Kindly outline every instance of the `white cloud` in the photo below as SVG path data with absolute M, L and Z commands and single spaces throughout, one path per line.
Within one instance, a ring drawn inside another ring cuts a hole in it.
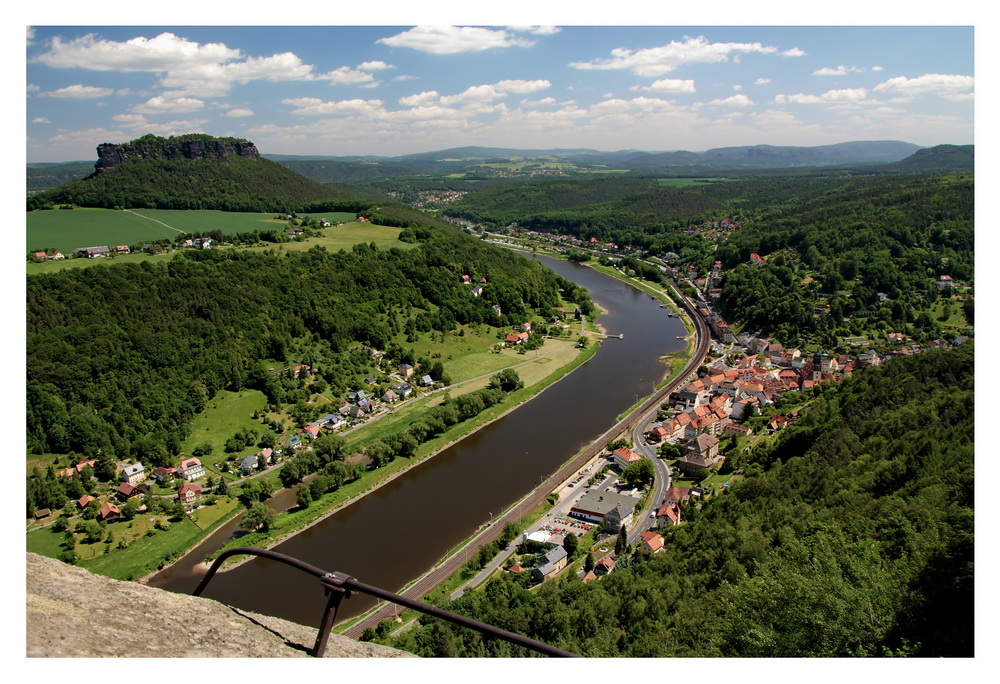
M 308 116 L 339 115 L 361 115 L 372 116 L 384 112 L 382 108 L 383 102 L 379 100 L 370 100 L 354 99 L 338 101 L 322 101 L 311 98 L 302 98 L 310 100 L 310 102 L 300 104 L 299 108 L 292 110 L 292 114 Z
M 203 101 L 195 98 L 155 96 L 151 98 L 144 103 L 133 107 L 131 111 L 142 114 L 183 113 L 193 112 L 201 109 L 204 105 Z
M 239 49 L 231 49 L 220 43 L 200 44 L 179 37 L 171 33 L 164 33 L 150 39 L 140 36 L 124 42 L 99 40 L 93 33 L 65 42 L 58 36 L 52 38 L 48 51 L 36 57 L 36 61 L 55 68 L 81 68 L 93 70 L 134 72 L 139 71 L 166 71 L 196 65 L 216 64 L 240 58 Z
M 884 70 L 885 69 L 881 66 L 873 66 L 871 69 L 872 71 L 879 72 Z
M 863 100 L 867 95 L 866 89 L 862 88 L 856 89 L 847 89 L 831 90 L 819 95 L 796 94 L 792 95 L 788 95 L 780 94 L 775 96 L 774 102 L 780 104 L 834 104 L 856 102 Z
M 391 65 L 379 60 L 368 61 L 358 65 L 356 69 L 364 71 L 376 71 L 397 68 L 393 65 Z
M 60 98 L 83 99 L 92 99 L 105 97 L 114 93 L 114 90 L 110 88 L 89 86 L 75 84 L 58 89 L 50 92 L 40 93 L 41 96 Z
M 971 91 L 974 86 L 974 77 L 962 75 L 925 74 L 916 78 L 896 77 L 883 82 L 874 87 L 874 91 L 900 95 L 904 97 L 913 97 L 922 95 L 935 94 L 950 99 L 972 99 L 973 94 L 964 91 Z
M 253 110 L 245 108 L 236 108 L 227 112 L 224 116 L 236 118 L 243 117 L 252 116 L 256 113 Z
M 502 93 L 512 93 L 523 94 L 537 92 L 547 89 L 552 85 L 550 81 L 546 80 L 533 80 L 529 81 L 521 80 L 504 80 L 495 84 L 495 88 Z
M 315 77 L 318 80 L 325 80 L 329 81 L 331 85 L 349 85 L 367 83 L 373 81 L 374 77 L 369 73 L 352 69 L 345 66 Z
M 805 56 L 806 52 L 796 47 L 779 53 L 781 56 L 788 57 L 798 57 Z
M 703 35 L 696 38 L 687 37 L 683 42 L 674 41 L 664 46 L 642 49 L 634 51 L 626 48 L 617 48 L 611 51 L 611 57 L 588 62 L 573 62 L 569 66 L 580 69 L 629 69 L 638 76 L 657 76 L 665 74 L 683 65 L 697 63 L 713 63 L 726 61 L 740 53 L 755 53 L 772 54 L 777 52 L 777 48 L 766 46 L 759 43 L 709 43 Z
M 426 91 L 416 94 L 402 97 L 398 100 L 399 104 L 409 107 L 415 107 L 426 106 L 437 102 L 440 94 L 436 91 Z
M 50 124 L 51 122 L 50 120 L 44 117 L 36 117 L 32 119 L 32 123 L 39 124 Z
M 648 86 L 634 86 L 629 90 L 641 90 L 653 92 L 668 93 L 692 93 L 696 92 L 694 80 L 670 79 L 658 79 Z
M 747 96 L 743 94 L 738 94 L 728 98 L 712 100 L 707 104 L 717 106 L 742 107 L 753 106 L 755 103 Z
M 825 67 L 813 72 L 812 75 L 825 76 L 843 76 L 849 73 L 862 73 L 868 71 L 867 67 L 850 67 L 841 65 L 835 68 Z M 875 71 L 881 70 L 881 67 L 873 67 L 872 70 Z
M 762 77 L 754 80 L 754 85 L 766 85 L 771 83 L 773 79 L 766 77 Z
M 112 119 L 127 124 L 139 124 L 144 123 L 148 120 L 143 116 L 139 114 L 117 114 L 112 116 Z
M 420 77 L 413 75 L 404 74 L 395 77 L 391 80 L 394 82 L 400 82 L 412 80 L 419 80 Z
M 434 54 L 455 54 L 465 52 L 476 52 L 494 48 L 502 48 L 514 46 L 527 47 L 534 45 L 534 41 L 518 38 L 506 30 L 494 30 L 476 27 L 434 26 L 418 26 L 393 36 L 379 39 L 375 42 L 392 47 L 405 47 Z
M 33 84 L 28 84 L 26 87 L 27 92 L 30 93 L 37 92 L 41 91 L 41 87 L 37 85 Z
M 510 26 L 509 29 L 514 31 L 528 33 L 535 35 L 549 35 L 557 33 L 561 31 L 560 27 L 553 26 Z

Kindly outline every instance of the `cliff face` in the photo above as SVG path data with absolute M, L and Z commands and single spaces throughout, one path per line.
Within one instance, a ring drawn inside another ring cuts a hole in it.
M 271 658 L 306 657 L 316 638 L 316 629 L 275 618 L 238 610 L 209 599 L 173 593 L 131 582 L 124 582 L 92 574 L 85 570 L 27 552 L 26 583 L 27 624 L 26 653 L 27 657 L 130 657 Z M 361 642 L 331 633 L 324 657 L 372 658 L 415 657 L 410 654 L 377 644 Z M 318 590 L 318 601 L 325 601 Z
M 253 159 L 260 159 L 260 153 L 252 142 L 243 140 L 210 138 L 206 136 L 190 138 L 186 137 L 165 139 L 153 136 L 147 136 L 124 144 L 103 143 L 97 147 L 98 160 L 95 166 L 98 175 L 122 164 L 129 159 L 214 159 L 224 161 L 231 156 Z

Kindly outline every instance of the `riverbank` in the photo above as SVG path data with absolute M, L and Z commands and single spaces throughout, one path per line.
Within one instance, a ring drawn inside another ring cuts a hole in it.
M 488 409 L 470 420 L 456 425 L 442 435 L 424 445 L 426 452 L 407 459 L 398 459 L 384 467 L 367 473 L 362 479 L 347 484 L 321 499 L 305 509 L 292 509 L 278 516 L 273 533 L 262 539 L 256 539 L 249 544 L 244 538 L 229 541 L 208 555 L 207 559 L 214 558 L 227 549 L 242 546 L 269 549 L 318 524 L 435 456 L 472 434 L 497 421 L 537 396 L 543 391 L 591 359 L 600 347 L 596 344 L 591 344 L 584 348 L 572 348 L 576 352 L 572 359 L 563 362 L 533 383 L 510 394 L 501 405 Z M 253 558 L 249 557 L 227 561 L 222 571 L 233 570 Z M 546 355 L 518 365 L 548 362 L 550 357 Z M 293 490 L 289 488 L 276 492 L 273 498 Z M 552 355 L 564 354 L 567 350 L 559 350 Z M 206 569 L 210 566 L 204 563 L 200 566 Z

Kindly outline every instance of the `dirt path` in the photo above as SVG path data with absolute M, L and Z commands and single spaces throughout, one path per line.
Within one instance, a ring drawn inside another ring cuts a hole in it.
M 159 220 L 146 216 L 140 214 L 136 212 L 129 210 L 125 210 L 126 212 L 134 215 L 141 218 L 152 221 L 161 225 L 171 230 L 173 230 L 181 234 L 185 234 L 186 231 L 172 227 L 165 223 Z

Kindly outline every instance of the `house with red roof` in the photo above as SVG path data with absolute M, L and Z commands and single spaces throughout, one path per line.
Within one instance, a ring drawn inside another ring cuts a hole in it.
M 100 507 L 98 515 L 100 519 L 106 522 L 114 522 L 120 519 L 120 509 L 114 504 L 110 502 L 106 502 Z
M 185 482 L 179 487 L 177 494 L 177 498 L 180 503 L 187 506 L 191 506 L 201 498 L 202 494 L 201 488 L 196 484 Z
M 189 482 L 193 481 L 204 476 L 204 467 L 198 458 L 192 458 L 184 459 L 177 467 L 177 471 L 178 475 Z
M 639 547 L 639 552 L 644 555 L 650 555 L 656 553 L 660 553 L 664 551 L 664 538 L 660 535 L 654 532 L 648 530 L 641 533 L 640 538 L 643 540 Z

